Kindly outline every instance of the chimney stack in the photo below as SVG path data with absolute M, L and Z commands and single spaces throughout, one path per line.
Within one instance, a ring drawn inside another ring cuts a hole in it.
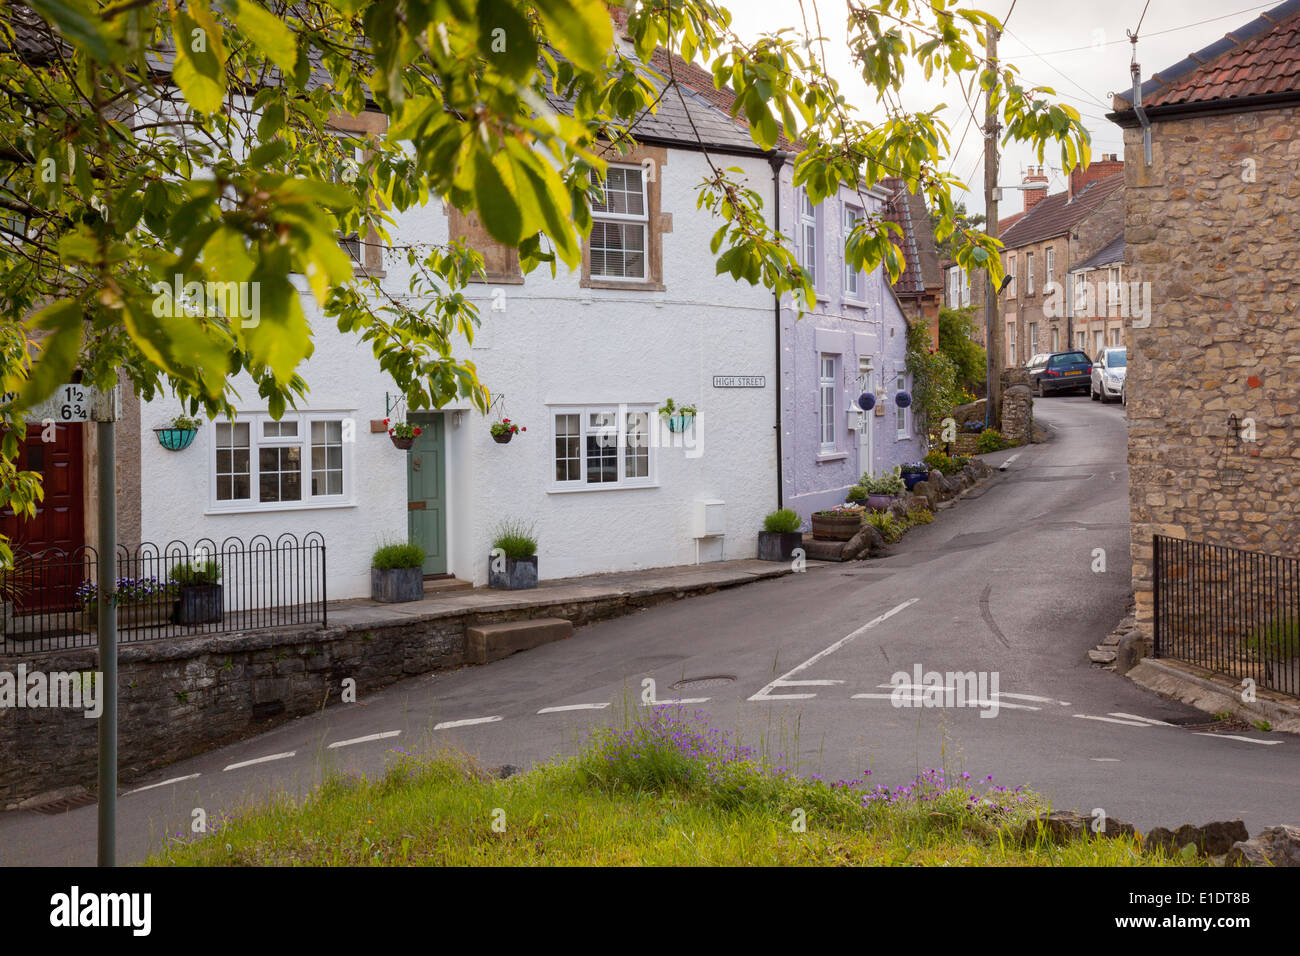
M 1081 169 L 1076 167 L 1071 173 L 1069 179 L 1069 191 L 1071 200 L 1081 192 L 1088 184 L 1123 171 L 1124 163 L 1115 153 L 1103 154 L 1100 159 L 1092 162 L 1088 167 Z
M 1047 197 L 1049 180 L 1041 166 L 1037 167 L 1030 166 L 1022 182 L 1024 202 L 1024 213 L 1029 213 L 1035 205 Z

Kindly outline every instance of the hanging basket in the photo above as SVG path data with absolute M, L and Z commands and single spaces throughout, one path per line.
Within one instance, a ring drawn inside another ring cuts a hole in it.
M 895 397 L 895 402 L 898 408 L 908 408 L 912 403 L 912 399 L 909 393 L 905 391 L 899 391 Z
M 502 434 L 492 434 L 492 437 L 495 442 L 501 444 L 508 444 L 511 440 L 514 433 L 508 431 Z
M 390 435 L 390 439 L 395 447 L 402 450 L 408 450 L 412 448 L 415 440 L 414 436 L 408 437 L 400 437 L 396 435 Z
M 675 433 L 679 433 L 684 431 L 692 425 L 695 415 L 675 415 L 667 418 L 669 430 Z
M 864 411 L 871 411 L 874 407 L 876 403 L 876 399 L 875 395 L 869 392 L 864 392 L 858 397 L 857 402 L 858 406 Z
M 197 429 L 163 428 L 154 429 L 160 445 L 165 449 L 172 451 L 178 451 L 189 447 L 197 433 Z

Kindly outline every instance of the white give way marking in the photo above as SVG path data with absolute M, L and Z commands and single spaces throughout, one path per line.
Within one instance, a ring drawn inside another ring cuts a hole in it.
M 771 682 L 750 697 L 748 701 L 777 700 L 792 700 L 809 699 L 815 697 L 815 693 L 791 694 L 775 694 L 769 693 L 777 688 L 786 687 L 823 686 L 844 683 L 839 680 L 790 680 L 792 676 L 802 671 L 843 647 L 863 634 L 898 613 L 918 602 L 920 598 L 911 598 L 868 622 Z

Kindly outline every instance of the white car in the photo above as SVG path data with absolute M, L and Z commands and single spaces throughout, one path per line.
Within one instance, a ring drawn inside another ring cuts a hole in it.
M 1110 347 L 1102 350 L 1093 363 L 1092 367 L 1090 387 L 1090 397 L 1095 401 L 1121 400 L 1126 374 L 1126 349 L 1122 347 Z

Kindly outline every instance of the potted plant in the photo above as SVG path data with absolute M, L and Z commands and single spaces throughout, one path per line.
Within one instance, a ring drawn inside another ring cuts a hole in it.
M 502 418 L 490 426 L 490 432 L 495 442 L 503 444 L 509 443 L 515 434 L 526 431 L 526 427 L 521 427 L 508 418 Z
M 181 414 L 176 416 L 163 426 L 154 429 L 156 435 L 161 446 L 167 450 L 178 451 L 186 448 L 192 443 L 200 423 L 199 419 Z
M 900 476 L 904 483 L 905 488 L 910 491 L 916 484 L 926 479 L 929 469 L 926 462 L 912 462 L 901 465 Z
M 815 540 L 830 541 L 849 541 L 860 530 L 865 509 L 852 505 L 842 505 L 832 508 L 814 512 L 811 518 L 813 536 Z
M 161 627 L 171 621 L 175 610 L 177 589 L 175 584 L 150 577 L 146 578 L 118 578 L 113 585 L 117 610 L 117 630 L 127 631 L 142 627 Z M 99 628 L 99 585 L 92 581 L 83 581 L 76 591 L 75 600 L 81 607 L 81 630 L 93 632 Z
M 802 545 L 802 535 L 800 531 L 802 520 L 798 513 L 792 509 L 784 508 L 768 514 L 764 521 L 764 530 L 758 534 L 758 558 L 762 560 L 775 561 L 790 561 L 794 550 Z
M 423 567 L 426 555 L 422 548 L 412 543 L 387 543 L 377 549 L 372 556 L 371 585 L 371 597 L 375 602 L 394 603 L 417 601 L 423 599 Z
M 518 521 L 503 521 L 497 528 L 489 557 L 489 587 L 512 590 L 536 588 L 538 583 L 537 540 L 532 526 Z
M 413 446 L 415 438 L 422 434 L 422 429 L 405 421 L 393 422 L 389 419 L 385 419 L 384 424 L 387 429 L 394 447 L 404 450 L 408 450 Z
M 696 406 L 692 404 L 677 405 L 671 397 L 666 400 L 665 404 L 658 409 L 658 414 L 666 420 L 670 431 L 675 432 L 685 431 L 690 426 L 697 414 Z
M 868 506 L 868 502 L 870 494 L 867 488 L 859 483 L 850 488 L 846 495 L 846 503 L 862 506 Z
M 889 507 L 892 498 L 904 493 L 907 487 L 900 473 L 900 469 L 896 468 L 892 473 L 874 477 L 864 474 L 860 483 L 868 491 L 868 506 L 873 510 L 882 510 Z
M 169 577 L 178 590 L 174 618 L 177 624 L 196 625 L 222 621 L 224 612 L 223 587 L 220 582 L 222 574 L 219 565 L 212 559 L 197 563 L 187 563 L 178 565 L 171 570 Z

